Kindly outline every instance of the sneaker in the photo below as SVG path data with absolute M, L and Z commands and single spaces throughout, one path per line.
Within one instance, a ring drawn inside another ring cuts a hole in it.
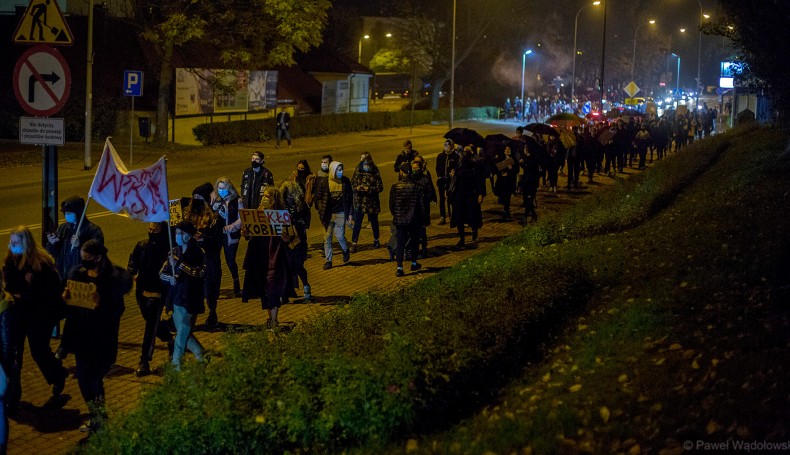
M 311 291 L 311 286 L 309 285 L 304 285 L 303 290 L 304 288 L 304 302 L 309 303 L 312 298 Z
M 350 260 L 350 251 L 348 250 L 344 251 L 343 252 L 343 263 L 348 263 Z
M 373 243 L 373 248 L 375 249 L 380 248 L 381 245 L 378 239 L 375 239 Z
M 332 267 L 332 262 L 330 261 L 326 261 L 324 265 L 323 264 L 323 269 L 326 270 L 331 269 Z
M 90 419 L 86 421 L 79 427 L 79 431 L 85 433 L 93 433 L 97 431 L 99 427 L 99 425 L 98 421 L 93 419 Z
M 350 245 L 349 252 L 352 253 L 356 253 L 357 251 L 357 244 L 356 242 L 352 242 L 351 247 Z M 347 260 L 345 260 L 345 254 L 344 256 L 344 262 L 347 262 Z
M 137 369 L 134 374 L 138 377 L 141 377 L 149 375 L 151 373 L 150 366 L 148 361 L 142 360 L 139 364 Z
M 410 269 L 412 271 L 417 271 L 421 269 L 422 267 L 422 265 L 416 262 L 412 262 Z
M 404 272 L 402 267 L 398 267 L 396 270 L 396 277 L 402 277 L 404 276 Z

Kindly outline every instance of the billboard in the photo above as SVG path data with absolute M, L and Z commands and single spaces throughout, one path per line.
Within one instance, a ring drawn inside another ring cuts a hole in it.
M 200 69 L 176 68 L 175 116 L 200 115 L 218 113 L 239 113 L 276 108 L 278 75 L 277 71 L 259 71 L 212 69 Z

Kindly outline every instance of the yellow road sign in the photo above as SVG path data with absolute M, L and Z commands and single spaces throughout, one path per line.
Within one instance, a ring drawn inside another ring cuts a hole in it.
M 641 90 L 632 80 L 629 84 L 624 87 L 624 91 L 630 96 L 628 97 L 633 97 Z
M 32 0 L 28 6 L 18 25 L 14 35 L 14 43 L 19 44 L 73 45 L 72 34 L 58 5 L 57 0 Z

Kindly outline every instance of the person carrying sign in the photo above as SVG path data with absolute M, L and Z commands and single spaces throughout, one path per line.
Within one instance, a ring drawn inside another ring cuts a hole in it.
M 124 311 L 124 295 L 132 290 L 132 277 L 127 270 L 112 263 L 107 255 L 107 248 L 100 242 L 92 239 L 85 243 L 80 250 L 81 266 L 73 269 L 69 276 L 69 284 L 63 294 L 68 306 L 62 342 L 65 352 L 75 354 L 76 374 L 81 394 L 89 409 L 90 417 L 79 429 L 84 432 L 95 432 L 105 417 L 103 380 L 117 359 L 119 330 L 121 317 Z M 74 303 L 76 297 L 71 282 L 92 284 L 95 291 L 86 298 Z

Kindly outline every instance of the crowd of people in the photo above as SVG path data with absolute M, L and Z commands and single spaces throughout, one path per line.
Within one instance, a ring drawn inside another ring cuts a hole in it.
M 136 281 L 135 298 L 144 322 L 137 376 L 150 375 L 156 338 L 168 345 L 171 367 L 179 371 L 187 351 L 201 362 L 205 351 L 194 333 L 198 316 L 208 309 L 207 326 L 219 324 L 217 309 L 222 277 L 222 255 L 231 278 L 233 294 L 244 302 L 258 298 L 267 315 L 266 328 L 277 329 L 279 308 L 297 295 L 300 283 L 305 303 L 314 299 L 305 264 L 308 257 L 308 233 L 314 208 L 324 232 L 323 247 L 324 271 L 333 268 L 335 241 L 346 264 L 356 252 L 365 216 L 373 233 L 373 249 L 381 248 L 379 217 L 382 208 L 380 198 L 385 190 L 381 173 L 370 153 L 362 153 L 349 176 L 345 165 L 326 154 L 313 174 L 308 160 L 299 160 L 291 174 L 277 185 L 273 173 L 264 166 L 264 153 L 255 151 L 238 187 L 226 176 L 199 185 L 181 203 L 183 218 L 171 229 L 167 222 L 149 223 L 147 238 L 136 244 L 124 269 L 110 261 L 101 228 L 84 217 L 85 201 L 77 195 L 64 199 L 60 205 L 65 219 L 40 247 L 28 227 L 13 228 L 0 279 L 0 395 L 4 404 L 0 413 L 0 439 L 7 433 L 6 415 L 17 412 L 22 394 L 21 371 L 25 340 L 43 377 L 52 387 L 52 400 L 56 401 L 63 392 L 67 375 L 61 361 L 74 354 L 78 386 L 91 414 L 80 430 L 94 432 L 104 417 L 104 378 L 117 358 L 119 326 L 124 309 L 124 298 Z M 566 190 L 579 189 L 581 174 L 591 183 L 596 174 L 613 176 L 630 166 L 640 169 L 693 141 L 699 132 L 710 134 L 698 119 L 691 114 L 670 119 L 631 119 L 573 127 L 570 141 L 558 131 L 534 132 L 519 126 L 510 142 L 493 145 L 447 139 L 430 170 L 426 159 L 406 140 L 394 163 L 397 180 L 389 189 L 390 235 L 386 248 L 397 277 L 405 276 L 404 261 L 410 261 L 410 272 L 421 270 L 420 258 L 427 258 L 432 206 L 438 205 L 438 224 L 457 231 L 459 250 L 476 241 L 483 223 L 481 206 L 489 186 L 502 207 L 502 221 L 518 220 L 522 225 L 537 219 L 537 193 L 541 185 L 556 195 L 561 174 L 566 176 Z M 246 208 L 287 210 L 292 228 L 274 236 L 252 236 L 241 223 L 240 211 Z M 247 240 L 241 281 L 236 259 L 242 236 Z M 59 347 L 53 354 L 49 339 L 65 318 Z M 522 195 L 523 215 L 513 217 L 513 195 Z M 346 226 L 351 226 L 351 241 L 346 240 Z

